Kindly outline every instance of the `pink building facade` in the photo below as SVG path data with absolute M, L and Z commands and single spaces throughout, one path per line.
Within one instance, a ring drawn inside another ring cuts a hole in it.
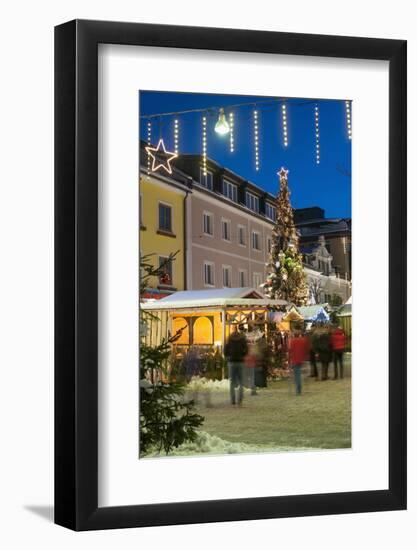
M 250 287 L 257 288 L 266 280 L 265 264 L 268 258 L 273 223 L 254 214 L 247 208 L 234 202 L 226 197 L 216 195 L 195 185 L 189 199 L 187 224 L 188 228 L 187 235 L 188 242 L 187 251 L 187 288 L 192 289 L 235 287 Z

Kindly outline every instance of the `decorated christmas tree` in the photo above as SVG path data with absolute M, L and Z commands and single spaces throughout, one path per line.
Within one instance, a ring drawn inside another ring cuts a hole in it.
M 276 200 L 276 219 L 272 234 L 271 248 L 267 265 L 267 279 L 263 286 L 264 293 L 272 299 L 282 299 L 299 306 L 307 304 L 308 294 L 308 287 L 302 264 L 302 257 L 299 252 L 298 239 L 293 217 L 293 212 L 290 201 L 290 193 L 288 185 L 288 170 L 282 168 L 278 173 L 280 180 L 280 188 Z

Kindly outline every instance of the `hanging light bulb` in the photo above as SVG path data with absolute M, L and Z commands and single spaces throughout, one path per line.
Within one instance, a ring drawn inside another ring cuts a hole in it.
M 226 119 L 224 109 L 220 107 L 219 113 L 219 117 L 217 122 L 215 126 L 215 132 L 221 135 L 225 135 L 229 133 L 230 132 L 230 128 L 229 124 Z

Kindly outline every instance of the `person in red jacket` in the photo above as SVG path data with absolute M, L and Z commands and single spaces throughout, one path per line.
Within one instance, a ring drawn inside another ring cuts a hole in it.
M 331 336 L 331 344 L 333 352 L 334 375 L 334 379 L 337 379 L 339 377 L 338 366 L 340 367 L 340 378 L 343 378 L 343 356 L 345 349 L 346 343 L 346 339 L 344 331 L 339 327 L 338 327 L 332 331 Z
M 294 378 L 297 396 L 301 394 L 302 386 L 302 376 L 301 378 L 302 364 L 309 358 L 309 341 L 307 337 L 303 335 L 301 331 L 295 330 L 289 340 L 289 363 L 294 372 Z

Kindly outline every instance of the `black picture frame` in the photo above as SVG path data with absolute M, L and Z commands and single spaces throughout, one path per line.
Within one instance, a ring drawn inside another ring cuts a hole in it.
M 86 530 L 349 513 L 406 509 L 406 41 L 227 29 L 205 28 L 97 21 L 75 20 L 55 27 L 55 349 L 55 523 L 76 530 Z M 389 319 L 389 488 L 385 490 L 324 494 L 315 494 L 113 507 L 98 507 L 98 283 L 98 44 L 115 44 L 248 52 L 378 60 L 389 61 Z

